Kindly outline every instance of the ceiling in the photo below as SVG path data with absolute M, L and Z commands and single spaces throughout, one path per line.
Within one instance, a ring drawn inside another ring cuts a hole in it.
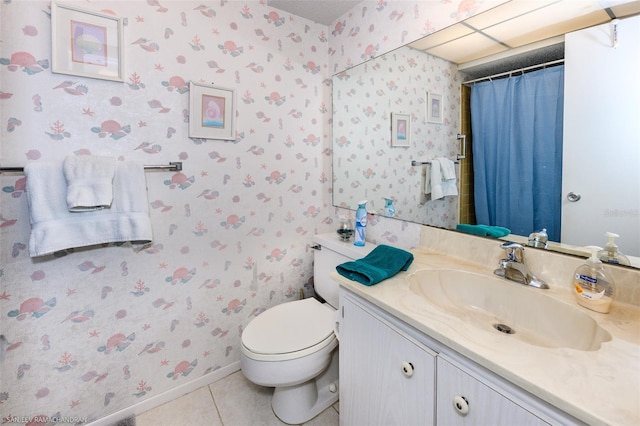
M 512 0 L 501 5 L 436 32 L 410 44 L 412 48 L 421 50 L 459 65 L 461 69 L 473 76 L 475 71 L 487 75 L 488 70 L 481 72 L 485 62 L 482 58 L 518 57 L 519 68 L 528 62 L 540 63 L 546 59 L 562 58 L 564 53 L 562 35 L 574 31 L 640 13 L 640 0 Z M 329 26 L 337 19 L 362 2 L 362 0 L 267 0 L 268 6 Z M 528 57 L 528 61 L 519 60 Z
M 275 8 L 313 21 L 322 24 L 329 26 L 337 19 L 358 4 L 363 2 L 360 0 L 267 0 L 267 5 Z
M 640 1 L 619 0 L 605 1 L 583 0 L 513 0 L 467 19 L 410 44 L 410 46 L 459 65 L 490 56 L 519 49 L 544 40 L 550 40 L 567 33 L 608 22 L 615 19 L 640 13 Z

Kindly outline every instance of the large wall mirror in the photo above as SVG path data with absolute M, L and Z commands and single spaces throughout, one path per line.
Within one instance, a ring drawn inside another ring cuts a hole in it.
M 458 134 L 468 132 L 468 114 L 461 88 L 464 81 L 564 58 L 564 34 L 640 13 L 640 2 L 625 0 L 602 2 L 557 0 L 538 2 L 512 1 L 377 57 L 333 76 L 333 206 L 355 210 L 358 200 L 367 199 L 369 211 L 384 215 L 385 198 L 393 198 L 396 219 L 449 229 L 466 220 L 460 217 L 460 205 L 468 202 L 472 188 L 468 186 L 471 160 L 468 151 L 466 158 L 459 159 L 465 147 Z M 431 166 L 422 164 L 441 157 L 454 161 L 457 175 L 461 182 L 458 196 L 432 199 L 422 191 Z M 407 118 L 411 126 L 406 139 L 397 141 L 397 118 Z M 549 245 L 552 250 L 584 254 L 571 251 L 571 241 Z M 509 235 L 514 239 L 526 243 L 526 236 Z M 605 245 L 604 228 L 600 240 L 592 242 Z M 635 257 L 640 253 L 624 252 Z M 637 163 L 638 158 L 627 158 Z

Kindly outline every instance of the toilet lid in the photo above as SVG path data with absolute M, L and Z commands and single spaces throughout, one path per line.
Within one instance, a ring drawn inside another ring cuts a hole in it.
M 275 306 L 265 311 L 248 324 L 242 335 L 242 342 L 245 347 L 254 353 L 263 354 L 282 354 L 300 351 L 318 344 L 333 334 L 333 309 L 312 298 L 308 298 Z

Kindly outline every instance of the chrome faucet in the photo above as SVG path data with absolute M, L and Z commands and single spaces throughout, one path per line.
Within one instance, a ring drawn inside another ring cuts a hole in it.
M 505 242 L 500 246 L 507 252 L 507 258 L 499 260 L 499 269 L 494 270 L 494 274 L 519 283 L 542 289 L 549 289 L 549 286 L 542 280 L 536 277 L 528 268 L 524 262 L 524 247 L 518 243 L 510 242 Z

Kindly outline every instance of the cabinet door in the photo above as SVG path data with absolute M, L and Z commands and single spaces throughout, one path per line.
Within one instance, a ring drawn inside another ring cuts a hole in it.
M 437 362 L 437 424 L 443 426 L 466 425 L 490 425 L 494 426 L 503 425 L 508 426 L 549 425 L 547 423 L 461 369 L 439 356 Z
M 395 329 L 348 299 L 342 298 L 343 316 L 340 327 L 339 365 L 340 383 L 340 421 L 342 425 L 421 425 L 433 425 L 435 418 L 435 356 L 424 347 L 410 339 L 403 336 Z

